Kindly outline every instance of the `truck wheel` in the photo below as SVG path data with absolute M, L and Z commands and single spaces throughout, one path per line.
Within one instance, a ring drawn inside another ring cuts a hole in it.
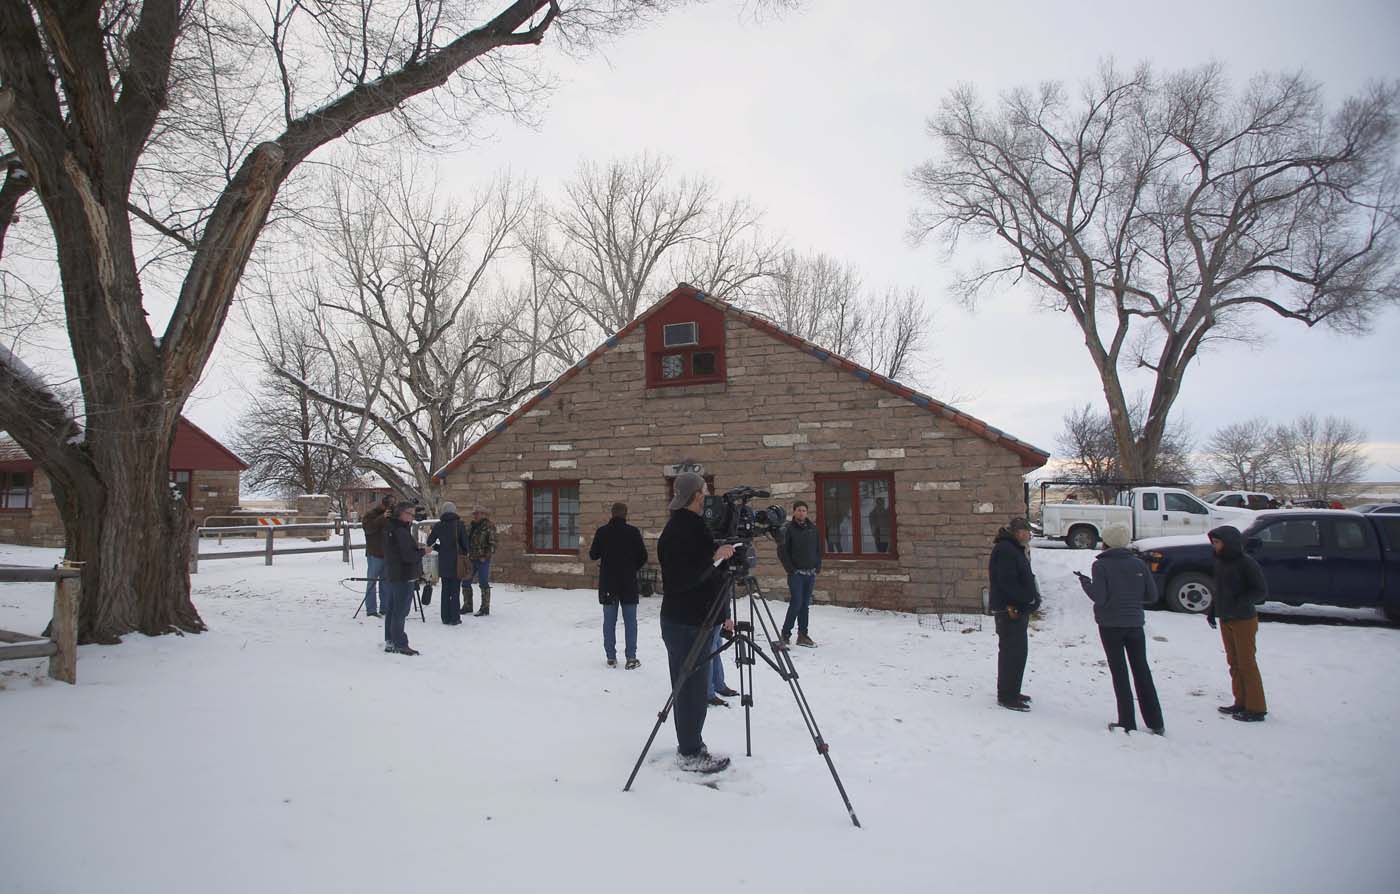
M 1197 572 L 1186 572 L 1172 579 L 1166 591 L 1166 603 L 1171 610 L 1196 614 L 1204 614 L 1213 602 L 1213 581 L 1210 576 Z
M 1070 530 L 1066 539 L 1067 544 L 1073 549 L 1093 549 L 1099 543 L 1099 532 L 1093 527 L 1089 525 L 1075 525 Z

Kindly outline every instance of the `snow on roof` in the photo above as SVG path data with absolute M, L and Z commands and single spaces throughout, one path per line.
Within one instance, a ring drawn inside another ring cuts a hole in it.
M 0 462 L 28 462 L 31 458 L 22 447 L 5 433 L 0 433 Z

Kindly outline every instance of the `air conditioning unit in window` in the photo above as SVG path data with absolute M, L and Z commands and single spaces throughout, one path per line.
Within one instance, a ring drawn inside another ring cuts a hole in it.
M 664 325 L 663 338 L 664 348 L 694 345 L 698 344 L 698 325 L 693 322 Z

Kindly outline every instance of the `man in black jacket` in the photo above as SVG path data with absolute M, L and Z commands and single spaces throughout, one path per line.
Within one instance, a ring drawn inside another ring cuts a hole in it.
M 809 611 L 813 596 L 816 575 L 820 572 L 822 558 L 820 536 L 815 525 L 808 519 L 808 505 L 801 500 L 793 504 L 792 516 L 779 535 L 777 549 L 779 560 L 787 574 L 790 597 L 789 605 L 781 630 L 781 643 L 788 645 L 795 622 L 798 630 L 798 646 L 816 647 L 816 643 L 809 637 Z
M 386 527 L 384 551 L 386 584 L 389 590 L 389 604 L 385 611 L 385 652 L 414 656 L 420 653 L 410 647 L 405 629 L 405 622 L 411 606 L 414 583 L 419 576 L 423 551 L 417 545 L 411 529 L 415 511 L 414 503 L 400 502 L 395 508 L 395 516 Z
M 1233 704 L 1217 709 L 1239 721 L 1256 722 L 1265 720 L 1267 709 L 1262 680 L 1256 659 L 1256 642 L 1258 627 L 1256 604 L 1268 600 L 1267 582 L 1258 563 L 1244 552 L 1242 532 L 1228 525 L 1210 530 L 1209 536 L 1215 555 L 1213 598 L 1207 612 L 1208 624 L 1215 629 L 1218 617 L 1232 683 Z
M 1021 693 L 1021 689 L 1028 652 L 1028 627 L 1030 615 L 1040 607 L 1040 597 L 1027 552 L 1032 532 L 1025 519 L 1017 517 L 997 533 L 989 562 L 989 608 L 994 614 L 999 649 L 998 658 L 997 701 L 1002 707 L 1020 712 L 1028 711 L 1031 698 Z
M 589 552 L 590 559 L 600 561 L 598 597 L 603 607 L 603 636 L 607 667 L 617 667 L 616 648 L 616 624 L 620 604 L 624 620 L 626 669 L 636 669 L 640 664 L 637 655 L 637 607 L 639 600 L 637 573 L 647 562 L 648 555 L 640 530 L 627 523 L 628 506 L 620 502 L 612 504 L 610 521 L 596 530 Z
M 660 615 L 662 635 L 667 651 L 674 697 L 673 714 L 681 769 L 708 774 L 726 769 L 730 758 L 710 754 L 703 743 L 702 734 L 707 708 L 707 673 L 710 667 L 704 647 L 712 638 L 713 627 L 708 625 L 711 609 L 719 598 L 724 578 L 718 564 L 734 556 L 734 546 L 716 544 L 700 515 L 705 495 L 705 481 L 698 473 L 684 472 L 674 480 L 674 497 L 670 503 L 671 516 L 657 543 L 663 588 L 663 598 Z M 726 606 L 721 606 L 718 616 L 726 630 L 733 630 Z M 697 640 L 703 643 L 692 667 L 684 666 Z

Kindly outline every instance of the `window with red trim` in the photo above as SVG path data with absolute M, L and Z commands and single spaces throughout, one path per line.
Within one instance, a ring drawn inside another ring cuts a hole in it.
M 725 357 L 725 320 L 723 311 L 704 302 L 688 297 L 678 297 L 659 309 L 646 323 L 646 381 L 648 387 L 663 387 L 694 384 L 721 383 L 726 380 Z
M 579 486 L 577 481 L 537 481 L 528 483 L 527 492 L 526 521 L 529 534 L 528 552 L 547 554 L 576 554 L 580 544 L 579 517 L 580 513 Z
M 823 553 L 827 556 L 837 558 L 897 558 L 893 473 L 872 473 L 842 473 L 820 474 L 816 475 L 817 509 L 817 524 L 822 536 Z
M 32 508 L 32 498 L 33 476 L 32 472 L 0 472 L 0 510 L 27 510 Z

